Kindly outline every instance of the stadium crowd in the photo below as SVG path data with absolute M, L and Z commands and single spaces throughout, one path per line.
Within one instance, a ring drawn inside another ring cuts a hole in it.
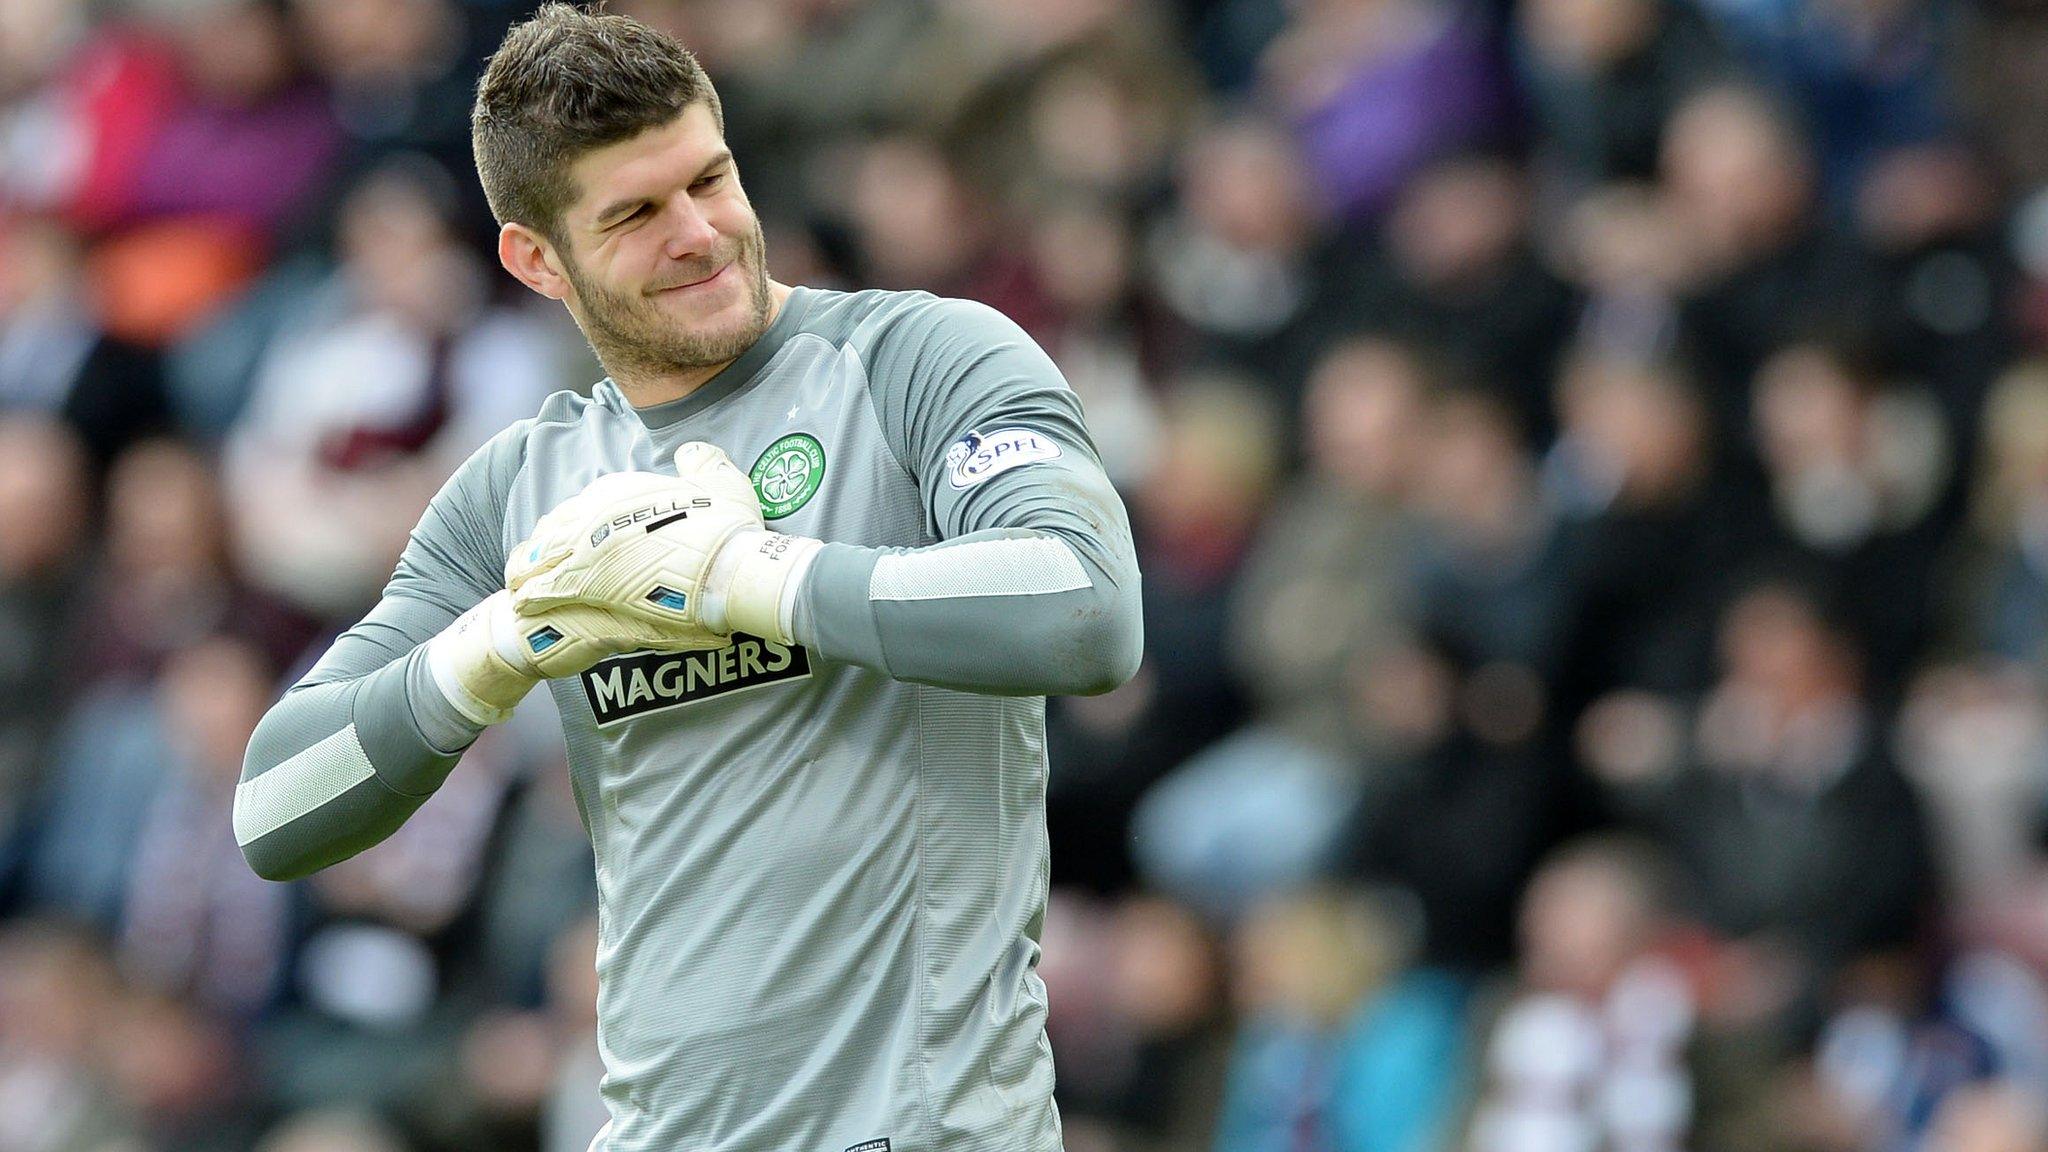
M 613 0 L 693 46 L 722 90 L 732 144 L 783 282 L 921 289 L 989 301 L 1025 325 L 1065 370 L 1132 513 L 1145 575 L 1147 660 L 1125 688 L 1051 703 L 1053 891 L 1043 960 L 1070 1152 L 2040 1152 L 2048 1125 L 2048 9 L 2009 0 Z M 372 602 L 428 496 L 492 432 L 600 373 L 566 316 L 501 274 L 469 157 L 468 104 L 480 62 L 527 6 L 504 0 L 4 0 L 0 30 L 0 1152 L 579 1152 L 598 1125 L 592 870 L 545 693 L 477 744 L 437 797 L 384 845 L 300 883 L 258 881 L 234 847 L 229 809 L 250 728 L 277 692 Z

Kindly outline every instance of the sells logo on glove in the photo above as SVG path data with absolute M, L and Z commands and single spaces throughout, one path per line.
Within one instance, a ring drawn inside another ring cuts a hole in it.
M 593 531 L 590 541 L 592 547 L 598 546 L 615 531 L 629 527 L 634 524 L 654 520 L 646 525 L 646 531 L 652 532 L 668 524 L 687 517 L 688 511 L 709 508 L 713 501 L 702 496 L 686 501 L 670 499 L 612 518 Z

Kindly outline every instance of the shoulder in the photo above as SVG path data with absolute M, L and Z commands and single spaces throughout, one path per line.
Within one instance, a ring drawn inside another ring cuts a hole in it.
M 517 420 L 500 431 L 473 452 L 450 479 L 450 487 L 501 493 L 509 489 L 513 480 L 525 466 L 536 441 L 574 429 L 591 421 L 605 419 L 609 409 L 597 400 L 570 390 L 561 390 L 548 395 L 534 416 Z
M 803 328 L 840 344 L 851 345 L 865 360 L 913 358 L 932 351 L 980 347 L 996 344 L 1031 344 L 1021 327 L 997 309 L 977 301 L 939 296 L 926 291 L 871 290 L 848 292 L 813 289 L 813 302 Z

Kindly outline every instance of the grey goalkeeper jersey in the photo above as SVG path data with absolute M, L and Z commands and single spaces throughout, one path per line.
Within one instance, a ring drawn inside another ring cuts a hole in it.
M 1060 1147 L 1043 987 L 1034 972 L 1046 889 L 1044 694 L 1103 691 L 1131 675 L 1140 649 L 1137 575 L 1124 510 L 1103 474 L 1074 397 L 1044 354 L 1009 320 L 981 305 L 918 294 L 795 289 L 762 340 L 690 397 L 637 411 L 608 380 L 587 399 L 564 392 L 476 452 L 430 503 L 379 605 L 268 712 L 252 740 L 236 805 L 236 834 L 255 869 L 276 879 L 305 874 L 379 841 L 430 795 L 477 732 L 436 690 L 419 645 L 502 584 L 503 560 L 542 514 L 602 474 L 629 469 L 669 472 L 679 443 L 707 439 L 751 473 L 771 528 L 827 540 L 805 578 L 792 646 L 743 637 L 718 653 L 622 655 L 550 686 L 563 719 L 575 791 L 595 852 L 600 900 L 600 1037 L 611 1122 L 594 1147 L 613 1152 L 1043 1152 Z

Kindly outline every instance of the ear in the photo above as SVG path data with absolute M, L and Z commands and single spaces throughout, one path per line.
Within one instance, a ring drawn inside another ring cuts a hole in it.
M 528 288 L 550 299 L 564 300 L 572 289 L 551 244 L 541 235 L 525 225 L 508 222 L 502 226 L 498 239 L 498 256 L 503 267 Z

